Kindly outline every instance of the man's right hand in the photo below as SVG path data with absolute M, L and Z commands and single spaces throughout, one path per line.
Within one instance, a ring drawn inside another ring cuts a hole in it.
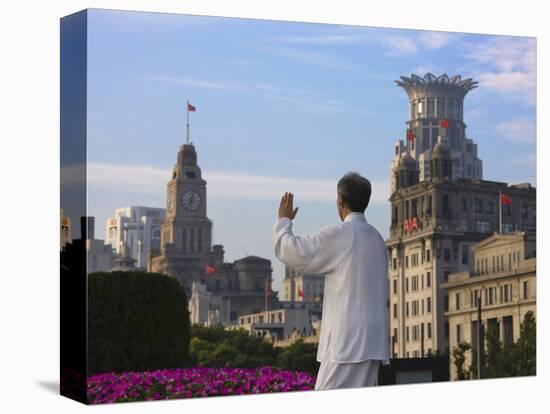
M 288 218 L 293 221 L 297 213 L 299 207 L 293 208 L 293 194 L 289 192 L 285 192 L 281 199 L 279 209 L 279 219 L 284 218 Z

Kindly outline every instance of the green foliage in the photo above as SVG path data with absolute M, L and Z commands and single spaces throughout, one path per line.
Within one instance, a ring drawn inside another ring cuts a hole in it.
M 520 330 L 520 336 L 517 342 L 514 350 L 515 370 L 519 376 L 536 375 L 536 324 L 533 311 L 530 311 L 525 314 Z
M 188 366 L 190 329 L 186 295 L 176 279 L 166 275 L 136 271 L 132 272 L 93 273 L 88 275 L 88 375 L 104 372 L 138 371 L 182 367 Z
M 277 366 L 285 370 L 300 371 L 308 372 L 313 375 L 317 374 L 319 368 L 319 364 L 316 359 L 317 347 L 315 344 L 305 343 L 301 338 L 291 345 L 283 349 L 277 358 Z
M 457 347 L 453 349 L 452 354 L 454 364 L 456 368 L 457 375 L 457 379 L 459 380 L 470 379 L 470 374 L 469 370 L 465 370 L 464 364 L 465 362 L 465 356 L 466 352 L 471 350 L 471 346 L 466 342 L 462 342 Z
M 194 364 L 200 366 L 216 368 L 224 367 L 243 368 L 253 368 L 270 365 L 274 365 L 277 355 L 277 351 L 272 344 L 266 341 L 262 338 L 249 335 L 248 332 L 242 329 L 236 330 L 225 330 L 222 325 L 211 327 L 205 327 L 197 325 L 193 325 L 191 329 L 192 338 L 190 347 L 191 359 Z
M 530 311 L 526 313 L 520 329 L 520 337 L 516 343 L 504 346 L 500 340 L 496 324 L 488 326 L 487 331 L 482 337 L 482 341 L 485 345 L 481 358 L 482 374 L 482 378 L 497 378 L 532 375 L 536 375 L 536 324 L 533 312 Z M 477 371 L 477 351 L 467 343 L 463 343 L 453 350 L 453 355 L 454 363 L 457 368 L 457 379 L 478 378 Z M 471 351 L 471 363 L 468 370 L 464 370 L 465 355 L 467 351 Z

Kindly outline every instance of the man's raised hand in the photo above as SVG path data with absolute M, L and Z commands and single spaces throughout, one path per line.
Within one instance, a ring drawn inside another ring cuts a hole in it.
M 293 208 L 293 194 L 289 192 L 285 192 L 281 199 L 279 209 L 279 219 L 284 218 L 288 218 L 292 220 L 294 219 L 298 211 L 298 207 Z

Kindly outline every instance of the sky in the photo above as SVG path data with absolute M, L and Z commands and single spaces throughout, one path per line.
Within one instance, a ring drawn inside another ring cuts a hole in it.
M 227 262 L 252 254 L 272 260 L 274 289 L 282 291 L 284 267 L 273 254 L 271 228 L 276 219 L 279 199 L 284 191 L 293 191 L 299 211 L 293 226 L 298 235 L 315 231 L 339 221 L 335 201 L 337 180 L 347 171 L 356 171 L 370 179 L 374 191 L 365 217 L 386 239 L 389 227 L 390 164 L 395 140 L 404 139 L 408 112 L 408 96 L 394 81 L 409 74 L 461 75 L 479 82 L 479 87 L 466 95 L 464 107 L 465 134 L 478 144 L 478 155 L 483 161 L 484 179 L 512 183 L 529 182 L 536 186 L 536 42 L 534 38 L 439 32 L 155 13 L 90 10 L 88 22 L 88 213 L 96 218 L 96 238 L 105 238 L 104 222 L 118 208 L 133 205 L 166 207 L 166 188 L 179 146 L 185 141 L 186 103 L 188 99 L 197 109 L 190 114 L 191 137 L 198 154 L 198 162 L 207 181 L 208 215 L 213 222 L 213 244 L 224 244 Z

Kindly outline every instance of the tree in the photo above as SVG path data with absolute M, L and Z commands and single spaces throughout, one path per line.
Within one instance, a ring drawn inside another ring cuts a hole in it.
M 276 361 L 277 366 L 283 369 L 295 371 L 302 371 L 307 372 L 313 375 L 317 374 L 319 368 L 319 364 L 316 359 L 317 350 L 317 346 L 310 343 L 305 343 L 301 338 L 287 347 L 282 349 Z
M 189 314 L 187 307 L 187 298 L 185 292 L 176 279 L 166 275 L 136 271 L 130 272 L 92 273 L 88 275 L 88 375 L 103 372 L 140 371 L 157 369 L 185 367 L 189 362 L 189 341 L 190 337 Z
M 514 365 L 515 371 L 517 376 L 536 375 L 536 324 L 533 311 L 528 311 L 525 315 L 520 328 L 520 337 L 515 345 L 514 354 Z
M 470 379 L 470 370 L 466 370 L 464 366 L 465 360 L 465 353 L 471 350 L 471 346 L 466 342 L 462 342 L 455 348 L 453 348 L 452 355 L 456 369 L 457 375 L 458 380 Z

